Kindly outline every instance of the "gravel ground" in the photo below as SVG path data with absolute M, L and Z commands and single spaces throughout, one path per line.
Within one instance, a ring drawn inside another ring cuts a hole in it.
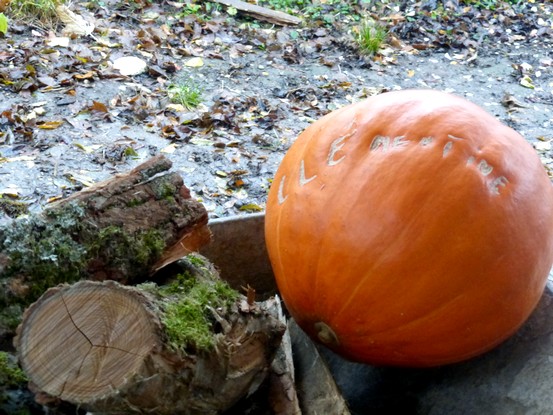
M 0 49 L 0 76 L 3 99 L 0 105 L 0 192 L 5 202 L 5 219 L 18 213 L 20 203 L 34 211 L 42 209 L 46 204 L 114 174 L 128 170 L 153 155 L 165 152 L 195 196 L 203 202 L 213 218 L 262 211 L 271 179 L 288 147 L 308 124 L 336 108 L 388 90 L 411 88 L 430 88 L 453 92 L 477 103 L 534 143 L 548 166 L 551 162 L 553 79 L 552 5 L 536 3 L 518 9 L 507 7 L 495 12 L 451 3 L 403 2 L 389 7 L 366 6 L 363 12 L 377 14 L 390 30 L 387 42 L 375 57 L 361 56 L 351 37 L 356 23 L 338 22 L 332 26 L 316 24 L 291 27 L 256 25 L 245 17 L 228 20 L 221 12 L 209 21 L 191 15 L 180 21 L 171 20 L 169 4 L 139 10 L 141 18 L 127 19 L 129 11 L 75 9 L 97 25 L 94 34 L 70 40 L 69 47 L 48 46 L 53 35 L 30 25 L 16 25 Z M 191 111 L 170 105 L 166 90 L 171 84 L 198 85 L 202 91 L 201 105 Z M 119 56 L 137 55 L 148 63 L 148 72 L 134 76 L 120 76 L 111 63 Z M 453 17 L 436 16 L 436 10 L 447 10 Z M 108 41 L 122 44 L 116 48 L 103 46 Z

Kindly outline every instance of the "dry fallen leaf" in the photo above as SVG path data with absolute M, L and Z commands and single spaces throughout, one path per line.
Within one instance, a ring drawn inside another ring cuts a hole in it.
M 176 145 L 175 144 L 171 144 L 160 150 L 160 152 L 168 154 L 170 154 L 174 153 L 176 149 Z
M 38 125 L 37 126 L 39 129 L 50 130 L 56 129 L 60 127 L 65 122 L 61 121 L 48 121 Z
M 70 42 L 70 38 L 68 37 L 52 37 L 48 39 L 47 38 L 46 44 L 51 47 L 55 47 L 57 46 L 64 47 L 68 47 Z
M 75 73 L 74 78 L 80 80 L 91 79 L 94 77 L 94 73 L 93 71 L 89 71 L 83 74 L 76 74 Z
M 11 1 L 12 0 L 0 0 L 0 12 L 4 12 Z
M 185 64 L 185 66 L 190 67 L 202 67 L 204 64 L 203 59 L 200 57 L 196 57 L 189 59 Z
M 520 85 L 522 85 L 522 86 L 530 89 L 534 89 L 535 87 L 532 80 L 529 76 L 525 75 L 527 76 L 523 76 L 520 81 Z
M 239 208 L 240 211 L 255 212 L 259 212 L 263 211 L 263 208 L 260 206 L 254 203 L 250 203 L 244 205 Z
M 147 66 L 146 62 L 138 57 L 130 56 L 126 56 L 117 59 L 113 61 L 113 67 L 119 71 L 122 75 L 126 76 L 130 76 L 137 75 L 142 73 L 146 70 Z
M 81 16 L 77 14 L 70 10 L 67 6 L 63 5 L 58 5 L 56 8 L 56 13 L 61 22 L 65 24 L 65 28 L 63 29 L 63 33 L 67 35 L 87 36 L 93 33 L 95 27 L 93 23 L 87 21 Z
M 97 101 L 93 101 L 92 105 L 88 108 L 92 111 L 95 112 L 107 113 L 108 111 L 108 109 L 106 105 L 102 103 Z

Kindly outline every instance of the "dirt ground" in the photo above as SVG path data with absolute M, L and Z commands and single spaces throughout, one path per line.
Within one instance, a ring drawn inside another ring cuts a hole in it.
M 455 19 L 440 18 L 429 12 L 443 5 L 430 2 L 404 2 L 377 8 L 368 3 L 359 11 L 380 17 L 390 32 L 387 41 L 377 56 L 362 56 L 352 40 L 356 22 L 340 15 L 332 26 L 310 21 L 299 27 L 285 27 L 263 23 L 239 13 L 231 19 L 222 9 L 208 18 L 191 15 L 175 20 L 176 10 L 170 2 L 132 10 L 112 4 L 86 10 L 82 4 L 73 7 L 97 28 L 90 36 L 72 38 L 68 46 L 48 46 L 52 36 L 60 36 L 63 26 L 49 32 L 35 25 L 14 24 L 0 45 L 0 193 L 5 201 L 21 203 L 32 211 L 40 210 L 45 204 L 119 172 L 126 171 L 156 153 L 165 152 L 197 198 L 203 202 L 213 218 L 263 210 L 270 181 L 288 147 L 308 124 L 334 109 L 384 91 L 409 88 L 430 88 L 453 92 L 479 104 L 534 143 L 547 165 L 551 163 L 553 75 L 552 5 L 539 3 L 493 11 L 446 3 L 457 14 Z M 201 87 L 201 106 L 191 110 L 171 107 L 166 91 L 169 85 L 182 83 Z M 113 61 L 120 56 L 138 56 L 148 64 L 147 72 L 134 76 L 121 76 L 113 67 Z M 20 212 L 10 204 L 5 204 L 5 219 Z M 200 57 L 202 66 L 192 63 Z

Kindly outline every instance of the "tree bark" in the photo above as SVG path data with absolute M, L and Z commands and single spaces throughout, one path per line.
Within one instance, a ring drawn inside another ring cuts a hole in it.
M 215 305 L 212 299 L 202 307 L 211 323 L 212 346 L 203 347 L 191 340 L 177 345 L 171 333 L 170 310 L 172 305 L 185 302 L 191 298 L 194 288 L 190 288 L 190 282 L 179 280 L 170 289 L 155 287 L 151 284 L 128 287 L 113 281 L 98 282 L 83 281 L 50 289 L 26 311 L 14 342 L 22 366 L 42 402 L 58 400 L 70 402 L 90 411 L 108 414 L 139 413 L 198 415 L 220 413 L 257 388 L 264 380 L 286 327 L 275 315 L 278 302 L 273 299 L 263 303 L 249 304 L 243 296 L 235 297 L 232 301 Z M 203 292 L 217 283 L 217 277 L 209 277 L 203 270 L 201 276 L 195 275 L 194 284 L 208 284 L 198 291 Z
M 18 324 L 23 309 L 38 298 L 48 288 L 61 283 L 86 279 L 102 281 L 108 279 L 126 283 L 142 280 L 164 265 L 176 260 L 210 241 L 210 232 L 207 226 L 208 216 L 204 206 L 192 198 L 181 177 L 176 172 L 168 172 L 172 163 L 163 156 L 155 156 L 128 173 L 119 175 L 79 192 L 28 218 L 17 220 L 0 230 L 0 337 L 4 338 L 11 333 Z

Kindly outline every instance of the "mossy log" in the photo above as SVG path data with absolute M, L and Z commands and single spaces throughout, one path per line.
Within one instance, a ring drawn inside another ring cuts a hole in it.
M 275 299 L 252 304 L 219 279 L 209 268 L 200 266 L 202 273 L 183 273 L 171 284 L 160 287 L 152 283 L 129 287 L 113 281 L 96 282 L 83 281 L 50 289 L 27 309 L 14 341 L 21 364 L 41 402 L 52 401 L 70 402 L 90 411 L 109 414 L 150 413 L 161 414 L 219 414 L 256 389 L 267 375 L 275 352 L 286 327 L 277 317 L 279 304 Z
M 128 173 L 119 175 L 77 193 L 49 207 L 39 214 L 16 220 L 0 230 L 0 338 L 9 337 L 19 322 L 23 309 L 38 298 L 47 288 L 84 279 L 97 280 L 113 280 L 123 283 L 129 283 L 144 280 L 157 269 L 197 249 L 210 241 L 210 232 L 207 226 L 208 216 L 203 205 L 191 198 L 181 176 L 174 172 L 168 172 L 172 163 L 163 156 L 157 156 L 140 165 Z

